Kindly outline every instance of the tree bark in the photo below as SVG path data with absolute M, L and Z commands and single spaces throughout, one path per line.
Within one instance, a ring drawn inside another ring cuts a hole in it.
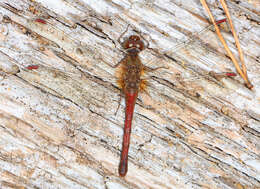
M 236 71 L 213 30 L 208 30 L 196 36 L 196 33 L 209 25 L 206 12 L 198 1 L 104 1 L 88 1 L 6 0 L 0 2 L 1 29 L 0 36 L 0 66 L 1 70 L 0 101 L 0 188 L 181 188 L 260 188 L 260 63 L 260 26 L 260 5 L 258 1 L 239 2 L 235 1 L 227 1 L 244 52 L 250 80 L 255 87 L 251 91 L 243 85 L 243 81 L 239 76 L 232 78 L 214 78 L 208 75 L 209 71 L 219 72 Z M 116 69 L 112 67 L 122 59 L 124 54 L 117 39 L 130 23 L 129 30 L 126 35 L 134 34 L 143 36 L 149 43 L 150 47 L 139 53 L 143 64 L 152 68 L 163 66 L 168 68 L 149 73 L 145 76 L 148 82 L 147 93 L 141 93 L 138 97 L 133 120 L 129 157 L 128 173 L 125 178 L 118 177 L 118 169 L 123 133 L 125 101 L 122 101 L 118 114 L 114 115 L 119 102 L 120 90 L 116 83 L 117 75 Z M 222 32 L 232 51 L 238 56 L 233 39 L 227 25 L 222 24 Z M 221 6 L 217 3 L 208 3 L 217 20 L 223 18 Z M 180 42 L 191 40 L 188 46 L 176 47 Z

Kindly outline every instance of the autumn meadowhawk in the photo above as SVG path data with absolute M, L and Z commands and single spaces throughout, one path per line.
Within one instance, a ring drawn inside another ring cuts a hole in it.
M 121 161 L 119 171 L 120 176 L 125 176 L 127 172 L 127 162 L 131 128 L 132 121 L 134 109 L 134 105 L 136 100 L 139 89 L 145 88 L 145 81 L 141 77 L 143 71 L 150 71 L 150 69 L 143 65 L 138 57 L 138 53 L 145 49 L 143 41 L 138 35 L 132 35 L 126 39 L 122 44 L 123 48 L 126 52 L 126 56 L 121 60 L 125 63 L 120 62 L 125 65 L 125 70 L 119 79 L 121 87 L 125 96 L 126 100 L 125 113 L 126 111 L 125 122 L 125 133 L 123 139 L 123 147 L 121 157 Z M 41 67 L 46 67 L 52 69 L 54 68 L 46 66 L 43 61 L 40 65 L 38 60 L 37 64 L 29 64 L 25 66 L 21 66 L 20 64 L 16 64 L 24 70 L 29 70 L 35 72 L 40 72 L 39 69 Z M 186 46 L 191 44 L 196 38 L 192 38 L 172 48 L 170 48 L 177 52 L 180 48 L 186 48 Z M 235 76 L 235 73 L 231 72 L 220 73 L 216 73 L 210 72 L 211 76 L 216 77 L 226 77 Z M 72 72 L 66 71 L 59 69 L 55 68 L 54 70 L 59 71 L 74 77 L 80 77 Z M 211 28 L 213 26 L 209 26 L 198 33 L 194 34 L 199 35 L 203 32 Z M 66 42 L 67 43 L 72 41 L 77 41 L 70 36 Z M 219 24 L 226 21 L 224 20 L 219 20 L 218 23 Z M 76 68 L 80 69 L 84 75 L 84 70 L 78 67 Z M 40 24 L 46 24 L 46 22 L 40 21 Z

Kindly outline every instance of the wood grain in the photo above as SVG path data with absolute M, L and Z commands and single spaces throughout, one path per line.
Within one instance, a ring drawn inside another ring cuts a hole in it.
M 209 71 L 222 72 L 235 70 L 213 31 L 206 31 L 201 35 L 192 35 L 209 25 L 206 13 L 198 1 L 164 1 L 160 0 L 140 1 L 101 1 L 19 0 L 0 1 L 0 67 L 1 71 L 0 100 L 0 188 L 155 188 L 238 188 L 260 188 L 260 70 L 260 5 L 258 1 L 227 1 L 244 52 L 249 77 L 255 88 L 251 91 L 244 86 L 242 78 L 223 78 L 218 80 L 206 75 Z M 114 65 L 125 55 L 116 40 L 125 29 L 128 23 L 131 27 L 127 35 L 140 34 L 149 41 L 151 48 L 143 51 L 140 55 L 144 64 L 151 67 L 165 66 L 169 68 L 148 74 L 148 94 L 144 93 L 139 96 L 135 110 L 130 148 L 128 173 L 125 178 L 119 178 L 118 173 L 119 157 L 123 133 L 124 113 L 124 100 L 121 104 L 118 114 L 114 116 L 118 103 L 120 91 L 116 83 L 116 70 L 109 65 Z M 222 32 L 231 50 L 237 55 L 233 39 L 228 27 L 223 24 Z M 224 18 L 221 6 L 213 1 L 207 1 L 216 19 Z M 176 50 L 176 45 L 190 39 L 194 41 L 187 46 Z M 31 65 L 39 65 L 39 69 L 31 70 L 25 69 Z

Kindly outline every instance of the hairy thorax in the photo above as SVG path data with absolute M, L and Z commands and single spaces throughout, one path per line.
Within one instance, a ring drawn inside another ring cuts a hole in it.
M 124 77 L 123 75 L 124 85 L 124 91 L 133 92 L 138 92 L 140 85 L 141 78 L 142 72 L 142 65 L 138 56 L 136 55 L 137 56 L 132 55 L 128 55 L 127 57 L 128 61 L 126 61 L 125 70 Z

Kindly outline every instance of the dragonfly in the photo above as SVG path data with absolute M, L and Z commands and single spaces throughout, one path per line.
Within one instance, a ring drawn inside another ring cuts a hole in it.
M 132 35 L 125 39 L 121 44 L 126 53 L 125 57 L 114 66 L 115 68 L 121 65 L 121 72 L 119 80 L 118 78 L 118 83 L 125 97 L 125 121 L 123 141 L 122 146 L 121 157 L 119 167 L 119 175 L 123 177 L 126 175 L 128 168 L 128 154 L 130 142 L 130 136 L 134 109 L 137 97 L 139 92 L 145 91 L 146 85 L 146 80 L 141 78 L 144 72 L 152 72 L 164 67 L 151 68 L 144 65 L 140 59 L 138 55 L 141 51 L 145 50 L 149 46 L 149 42 L 145 45 L 143 41 L 140 36 L 136 35 Z M 120 40 L 124 35 L 128 29 L 129 24 L 126 31 L 121 34 L 118 40 L 120 44 Z
M 165 68 L 166 67 L 151 68 L 144 65 L 141 61 L 138 55 L 149 46 L 149 42 L 145 40 L 142 36 L 136 35 L 131 35 L 123 41 L 120 41 L 125 34 L 128 29 L 127 26 L 127 30 L 121 34 L 118 40 L 122 47 L 125 53 L 124 58 L 112 67 L 116 68 L 120 66 L 121 71 L 117 83 L 123 94 L 125 98 L 125 113 L 124 134 L 123 138 L 121 154 L 119 166 L 119 175 L 123 177 L 126 176 L 128 169 L 128 154 L 130 143 L 130 136 L 135 104 L 138 96 L 139 92 L 145 92 L 146 88 L 147 82 L 146 80 L 142 78 L 144 72 L 150 72 L 155 71 L 161 68 Z M 217 73 L 212 71 L 207 74 L 215 78 L 232 77 L 236 76 L 236 73 L 232 72 L 227 72 Z M 193 42 L 195 38 L 192 38 L 172 48 L 176 51 L 187 46 Z M 43 66 L 38 64 L 31 64 L 26 66 L 22 66 L 23 69 L 37 72 L 38 69 Z M 210 25 L 194 35 L 199 35 L 205 31 L 212 28 L 214 25 Z M 46 21 L 36 19 L 35 22 L 42 24 L 47 24 Z M 65 73 L 71 75 L 75 74 L 66 71 L 55 68 L 57 70 Z M 225 18 L 216 22 L 219 24 L 225 22 Z M 72 41 L 76 39 L 71 38 Z M 121 99 L 122 94 L 119 98 Z
M 127 174 L 128 168 L 128 154 L 130 143 L 130 138 L 132 122 L 135 104 L 139 92 L 145 91 L 146 85 L 147 83 L 145 79 L 142 79 L 142 75 L 146 72 L 152 72 L 157 70 L 163 68 L 167 69 L 168 68 L 163 66 L 155 68 L 150 68 L 144 65 L 138 56 L 141 51 L 145 50 L 149 46 L 149 42 L 145 40 L 147 45 L 144 45 L 144 40 L 142 40 L 140 36 L 136 35 L 131 35 L 124 40 L 121 44 L 126 53 L 125 57 L 114 66 L 115 68 L 121 65 L 121 73 L 119 78 L 118 83 L 125 97 L 125 118 L 124 131 L 119 169 L 119 174 L 122 178 Z M 230 77 L 236 76 L 236 74 L 232 72 L 218 73 L 212 71 L 208 74 L 215 78 Z M 118 40 L 120 43 L 120 37 L 121 39 L 128 29 L 127 27 L 126 31 L 121 34 Z M 218 24 L 225 22 L 225 19 L 218 21 Z M 193 41 L 191 40 L 183 44 L 188 44 Z M 181 48 L 180 44 L 177 48 Z

